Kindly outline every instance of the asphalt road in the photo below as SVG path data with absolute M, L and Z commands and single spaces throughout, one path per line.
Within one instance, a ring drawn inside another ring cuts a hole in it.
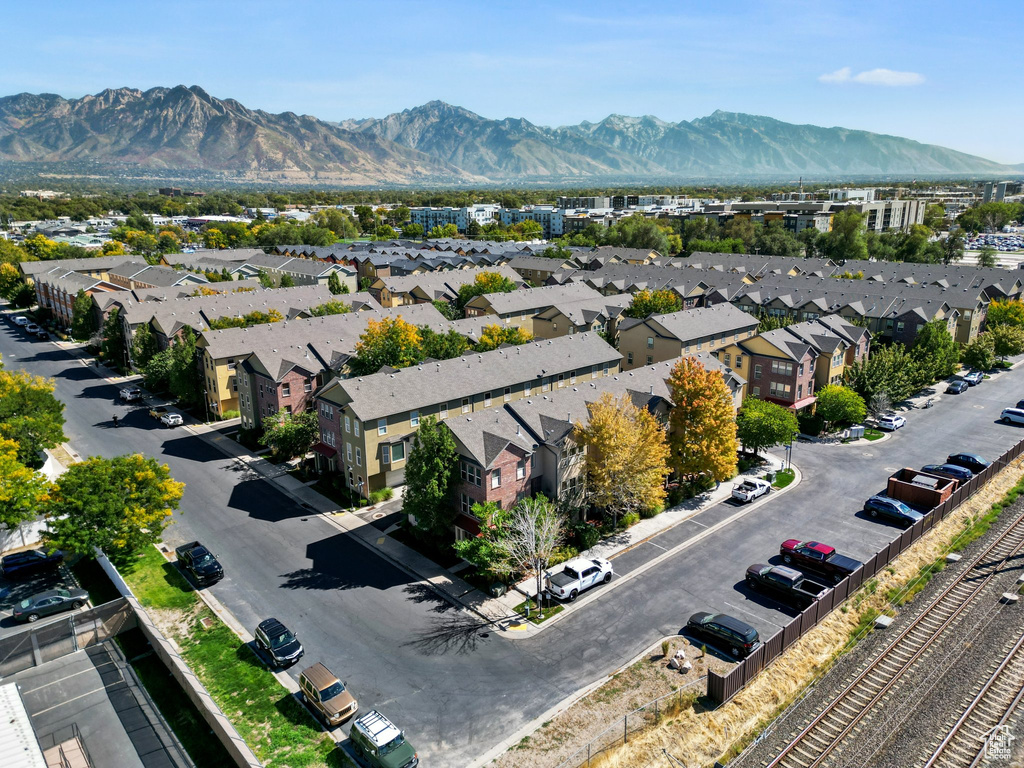
M 994 423 L 1001 409 L 1019 400 L 1023 371 L 1004 372 L 959 396 L 943 396 L 934 408 L 910 412 L 907 426 L 885 441 L 864 447 L 796 445 L 792 456 L 805 475 L 800 485 L 650 569 L 605 589 L 606 593 L 533 638 L 512 639 L 480 627 L 388 563 L 184 429 L 162 430 L 143 408 L 117 404 L 117 389 L 51 343 L 31 340 L 13 326 L 1 324 L 0 349 L 5 365 L 57 379 L 57 396 L 67 403 L 65 432 L 79 454 L 109 456 L 138 451 L 169 463 L 173 476 L 187 483 L 182 508 L 164 537 L 172 546 L 197 537 L 219 554 L 228 576 L 211 590 L 248 628 L 273 614 L 298 632 L 308 653 L 299 667 L 320 659 L 347 682 L 364 709 L 379 708 L 403 728 L 429 765 L 467 765 L 568 695 L 626 663 L 664 635 L 678 632 L 694 610 L 720 610 L 747 620 L 768 636 L 792 614 L 773 602 L 743 589 L 745 566 L 774 557 L 782 540 L 792 537 L 823 540 L 856 558 L 867 558 L 900 531 L 856 514 L 863 500 L 880 489 L 893 469 L 943 460 L 952 450 L 969 450 L 993 457 L 1024 437 L 1024 430 Z M 641 549 L 622 556 L 622 570 L 649 554 Z M 109 419 L 116 413 L 123 426 L 114 430 Z

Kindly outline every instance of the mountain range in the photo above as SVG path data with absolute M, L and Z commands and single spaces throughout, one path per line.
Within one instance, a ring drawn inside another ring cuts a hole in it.
M 938 146 L 865 131 L 790 124 L 767 117 L 720 111 L 692 121 L 667 122 L 652 116 L 633 117 L 612 115 L 601 121 L 554 128 L 535 125 L 522 118 L 489 119 L 439 100 L 381 118 L 330 122 L 290 112 L 276 114 L 247 108 L 235 100 L 214 98 L 198 86 L 147 89 L 118 88 L 72 100 L 53 94 L 21 94 L 0 98 L 0 163 L 72 164 L 173 171 L 189 170 L 215 172 L 236 181 L 361 185 L 434 185 L 631 182 L 638 183 L 673 180 L 866 176 L 936 176 L 1012 174 L 1023 170 Z

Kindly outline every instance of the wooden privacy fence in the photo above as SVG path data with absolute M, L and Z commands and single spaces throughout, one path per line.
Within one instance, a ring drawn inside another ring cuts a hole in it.
M 749 656 L 726 674 L 708 671 L 708 697 L 719 705 L 729 701 L 763 669 L 785 651 L 804 634 L 815 626 L 866 581 L 873 577 L 931 528 L 979 490 L 982 486 L 1024 452 L 1024 439 L 1008 450 L 983 471 L 977 474 L 967 483 L 959 487 L 947 500 L 927 513 L 924 518 L 906 530 L 823 597 L 769 638 Z

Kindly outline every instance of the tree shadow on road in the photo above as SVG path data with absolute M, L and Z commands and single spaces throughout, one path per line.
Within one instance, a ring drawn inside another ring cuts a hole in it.
M 430 587 L 424 584 L 418 583 L 407 585 L 402 591 L 408 595 L 410 600 L 417 603 L 428 603 L 433 604 L 430 610 L 435 613 L 446 613 L 456 608 L 452 603 Z
M 436 655 L 452 652 L 459 654 L 465 654 L 475 651 L 479 642 L 487 639 L 498 626 L 498 620 L 487 620 L 477 615 L 466 612 L 459 612 L 433 620 L 429 627 L 415 634 L 413 638 L 403 645 L 419 650 L 425 655 Z

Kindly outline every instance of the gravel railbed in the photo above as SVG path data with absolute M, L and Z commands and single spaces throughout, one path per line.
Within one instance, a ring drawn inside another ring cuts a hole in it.
M 1016 590 L 1015 579 L 1024 572 L 1016 562 L 997 577 L 933 650 L 929 651 L 926 659 L 886 698 L 883 707 L 873 712 L 828 760 L 830 766 L 902 768 L 922 764 L 994 668 L 1006 648 L 1024 631 L 1024 605 L 1002 605 L 997 600 L 1001 593 Z M 990 532 L 961 552 L 962 562 L 946 566 L 910 604 L 900 607 L 890 628 L 873 631 L 844 656 L 807 693 L 803 699 L 770 725 L 753 747 L 729 764 L 729 768 L 758 768 L 770 762 L 848 683 L 869 665 L 899 631 L 916 618 L 937 593 L 955 579 L 984 548 L 1024 510 L 1024 497 L 1006 510 Z M 1024 748 L 1024 733 L 1017 744 Z

